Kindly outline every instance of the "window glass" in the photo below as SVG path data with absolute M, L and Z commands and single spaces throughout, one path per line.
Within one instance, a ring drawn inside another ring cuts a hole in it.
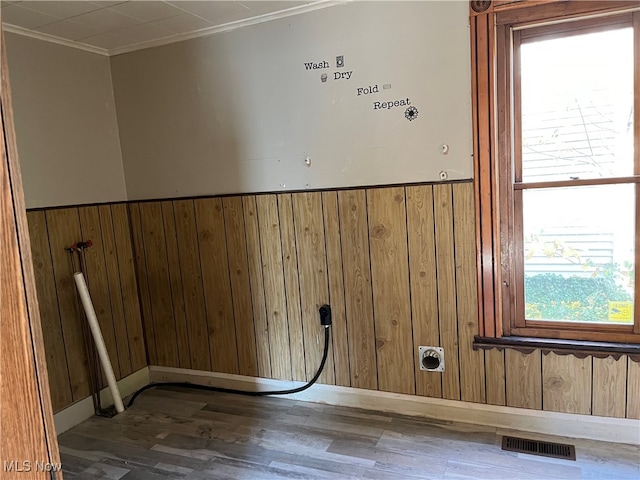
M 635 184 L 623 184 L 524 190 L 523 195 L 523 232 L 525 319 L 530 320 L 546 320 L 632 324 L 634 294 Z
M 520 51 L 521 72 L 522 156 L 522 182 L 535 182 L 633 175 L 633 29 L 631 27 L 522 43 Z

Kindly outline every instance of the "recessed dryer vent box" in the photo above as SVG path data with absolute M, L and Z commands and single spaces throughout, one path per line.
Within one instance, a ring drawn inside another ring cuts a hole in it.
M 418 361 L 419 359 L 420 370 L 438 372 L 443 372 L 445 367 L 444 356 L 444 350 L 442 347 L 426 346 L 420 346 L 418 352 L 419 356 Z

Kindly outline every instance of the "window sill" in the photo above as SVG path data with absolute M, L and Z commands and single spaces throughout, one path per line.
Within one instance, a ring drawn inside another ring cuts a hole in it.
M 590 355 L 599 358 L 604 358 L 611 356 L 617 360 L 623 355 L 629 355 L 635 362 L 640 362 L 640 344 L 602 342 L 529 337 L 511 337 L 493 338 L 474 336 L 473 350 L 481 349 L 486 350 L 496 348 L 500 350 L 507 348 L 515 349 L 523 353 L 530 353 L 536 349 L 540 349 L 545 353 L 552 352 L 562 355 L 572 354 L 580 359 Z

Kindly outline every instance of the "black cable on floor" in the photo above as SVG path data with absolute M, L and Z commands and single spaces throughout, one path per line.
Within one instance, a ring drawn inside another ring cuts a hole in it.
M 317 381 L 323 370 L 327 359 L 330 339 L 331 311 L 329 305 L 323 305 L 319 311 L 321 323 L 325 328 L 325 338 L 323 356 L 319 367 L 313 378 L 303 386 L 287 390 L 261 391 L 249 391 L 218 387 L 188 383 L 189 382 L 160 382 L 147 385 L 135 392 L 129 401 L 127 408 L 131 407 L 138 396 L 145 391 L 152 388 L 165 386 L 178 387 L 183 387 L 216 392 L 236 394 L 251 396 L 285 395 L 302 392 L 312 386 Z

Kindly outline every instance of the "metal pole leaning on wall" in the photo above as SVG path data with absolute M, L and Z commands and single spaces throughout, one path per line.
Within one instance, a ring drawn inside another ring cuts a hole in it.
M 115 408 L 118 413 L 124 412 L 124 407 L 120 393 L 118 389 L 116 380 L 100 328 L 98 323 L 97 318 L 83 274 L 77 271 L 74 275 L 75 283 L 83 305 L 86 316 L 106 379 L 113 398 Z

